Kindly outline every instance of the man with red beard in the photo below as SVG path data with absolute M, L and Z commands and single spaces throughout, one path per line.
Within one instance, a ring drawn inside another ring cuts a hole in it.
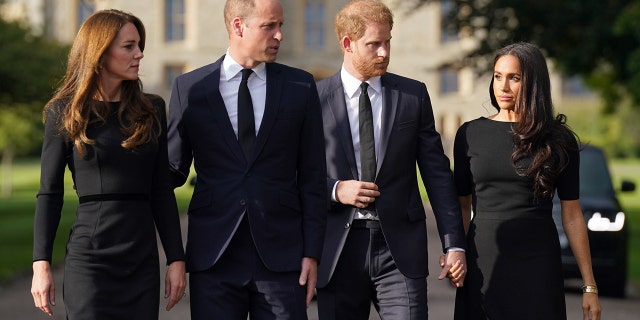
M 327 188 L 331 203 L 328 215 L 322 258 L 318 272 L 317 294 L 320 320 L 340 319 L 367 320 L 372 301 L 382 319 L 427 319 L 427 250 L 426 217 L 418 186 L 416 167 L 417 163 L 435 215 L 444 255 L 440 280 L 447 276 L 454 286 L 462 286 L 466 270 L 464 233 L 461 215 L 448 158 L 444 154 L 440 136 L 435 129 L 431 103 L 424 83 L 386 72 L 389 61 L 393 15 L 387 6 L 376 0 L 357 0 L 348 3 L 338 14 L 335 21 L 335 31 L 344 56 L 342 68 L 338 73 L 317 83 L 323 115 L 327 169 Z

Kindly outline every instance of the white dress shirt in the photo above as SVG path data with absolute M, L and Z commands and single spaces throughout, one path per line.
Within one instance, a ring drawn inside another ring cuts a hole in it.
M 238 91 L 242 75 L 240 70 L 245 69 L 232 58 L 228 51 L 223 60 L 220 72 L 220 79 L 219 90 L 222 96 L 227 112 L 237 138 L 238 132 L 238 110 L 237 106 L 238 100 Z M 267 76 L 265 63 L 262 63 L 252 69 L 253 71 L 248 80 L 248 86 L 250 91 L 254 114 L 256 135 L 257 135 L 264 115 L 266 96 L 266 84 Z
M 351 134 L 356 163 L 359 179 L 361 176 L 360 146 L 359 125 L 359 98 L 361 91 L 360 86 L 362 82 L 350 74 L 342 66 L 341 73 L 341 78 L 343 86 Z M 366 82 L 369 84 L 367 91 L 371 102 L 374 136 L 374 144 L 376 159 L 376 163 L 379 156 L 380 138 L 382 119 L 382 90 L 380 76 L 369 78 Z M 362 219 L 378 219 L 364 210 L 358 210 L 355 218 Z M 333 188 L 331 197 L 333 201 L 337 201 L 336 193 L 337 189 L 337 181 Z
M 361 177 L 360 147 L 359 126 L 359 98 L 361 91 L 360 86 L 362 82 L 354 77 L 342 67 L 341 75 L 349 120 L 353 146 L 357 167 L 359 177 Z M 367 79 L 368 87 L 368 94 L 371 101 L 373 124 L 376 161 L 379 157 L 380 137 L 382 118 L 382 90 L 380 76 Z

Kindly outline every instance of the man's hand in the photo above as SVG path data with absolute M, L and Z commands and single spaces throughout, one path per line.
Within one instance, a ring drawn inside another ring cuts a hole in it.
M 467 272 L 465 252 L 461 251 L 450 251 L 446 254 L 441 256 L 439 263 L 442 268 L 442 270 L 438 278 L 440 281 L 446 277 L 450 279 L 450 283 L 455 287 L 462 287 L 464 284 L 464 280 Z
M 376 197 L 380 196 L 380 193 L 376 184 L 372 182 L 366 182 L 355 180 L 347 180 L 345 181 L 339 181 L 336 187 L 336 200 L 343 204 L 350 205 L 363 209 L 376 200 Z
M 317 281 L 317 267 L 318 263 L 317 259 L 308 257 L 304 257 L 302 261 L 302 266 L 301 273 L 299 278 L 299 282 L 300 286 L 306 286 L 307 291 L 306 300 L 306 307 L 308 308 L 313 298 L 315 293 L 315 289 Z

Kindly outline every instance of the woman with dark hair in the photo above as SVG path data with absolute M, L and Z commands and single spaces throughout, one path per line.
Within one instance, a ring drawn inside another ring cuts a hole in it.
M 62 84 L 44 108 L 45 133 L 42 152 L 40 188 L 37 198 L 34 226 L 33 279 L 31 290 L 35 305 L 50 316 L 55 302 L 55 288 L 50 267 L 54 240 L 61 216 L 64 194 L 65 167 L 69 167 L 79 201 L 74 222 L 67 242 L 64 271 L 63 296 L 68 319 L 158 319 L 160 278 L 156 228 L 161 239 L 168 263 L 164 296 L 169 299 L 166 310 L 171 309 L 182 297 L 186 284 L 184 254 L 177 204 L 169 178 L 165 104 L 159 96 L 144 94 L 138 72 L 145 44 L 145 30 L 141 21 L 133 15 L 117 10 L 102 10 L 92 15 L 81 26 L 70 51 L 66 75 Z
M 577 138 L 566 124 L 566 117 L 562 114 L 555 115 L 551 99 L 550 79 L 545 58 L 538 48 L 528 43 L 518 43 L 501 48 L 495 56 L 493 77 L 489 89 L 492 104 L 497 110 L 496 114 L 464 123 L 457 132 L 454 147 L 454 173 L 469 243 L 467 249 L 468 273 L 465 279 L 465 286 L 457 289 L 455 319 L 546 319 L 566 319 L 566 312 L 559 240 L 552 216 L 552 199 L 555 193 L 560 198 L 563 225 L 582 274 L 584 285 L 582 307 L 585 319 L 599 319 L 601 310 L 598 300 L 596 283 L 593 275 L 586 227 L 579 201 L 579 146 Z

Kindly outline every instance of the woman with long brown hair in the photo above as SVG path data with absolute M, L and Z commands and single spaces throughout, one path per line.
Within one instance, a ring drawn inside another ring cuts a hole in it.
M 577 137 L 566 124 L 566 118 L 563 114 L 556 115 L 552 104 L 549 74 L 544 56 L 538 48 L 528 43 L 516 43 L 503 48 L 495 55 L 493 76 L 489 89 L 491 102 L 498 113 L 465 123 L 458 131 L 454 145 L 454 173 L 467 233 L 467 273 L 464 286 L 457 289 L 455 319 L 566 319 L 566 312 L 559 240 L 552 216 L 552 200 L 555 193 L 560 199 L 563 225 L 582 274 L 584 289 L 582 306 L 585 319 L 599 319 L 601 310 L 598 300 L 596 283 L 593 275 L 586 226 L 579 202 L 579 146 Z
M 36 306 L 51 316 L 55 302 L 55 288 L 50 267 L 54 240 L 61 216 L 63 202 L 65 167 L 69 167 L 79 201 L 74 222 L 67 242 L 64 271 L 63 296 L 68 319 L 157 319 L 159 306 L 159 264 L 156 229 L 162 242 L 168 264 L 164 296 L 169 299 L 166 310 L 171 309 L 182 297 L 186 284 L 183 246 L 175 196 L 170 184 L 166 135 L 165 103 L 161 97 L 143 93 L 138 73 L 145 45 L 145 30 L 141 21 L 133 15 L 117 10 L 103 10 L 95 13 L 83 23 L 74 41 L 69 55 L 67 71 L 62 84 L 44 108 L 45 133 L 42 152 L 40 189 L 37 198 L 34 227 L 34 245 L 32 294 Z

